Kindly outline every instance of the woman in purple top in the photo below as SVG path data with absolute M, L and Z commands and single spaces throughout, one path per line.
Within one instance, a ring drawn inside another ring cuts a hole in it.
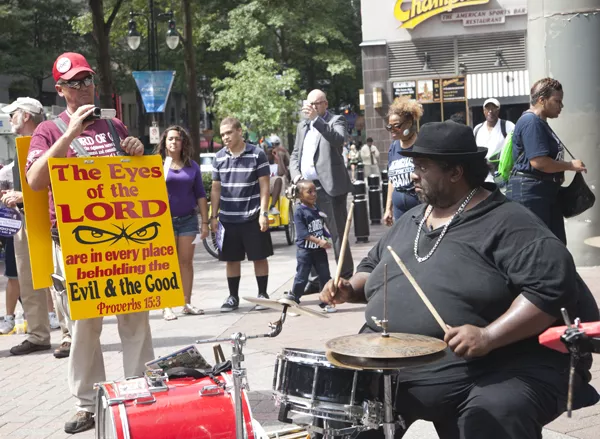
M 195 247 L 194 240 L 199 231 L 198 212 L 199 208 L 202 219 L 200 238 L 204 239 L 208 234 L 208 208 L 205 190 L 203 186 L 201 171 L 199 165 L 191 159 L 193 151 L 189 134 L 181 126 L 170 126 L 163 134 L 154 152 L 160 154 L 164 161 L 167 157 L 171 158 L 170 168 L 167 173 L 166 182 L 176 242 L 181 275 L 185 299 L 185 305 L 182 312 L 187 315 L 202 315 L 204 311 L 192 305 L 191 300 L 193 281 L 193 259 Z M 164 308 L 163 313 L 165 320 L 173 320 L 177 318 L 170 308 Z

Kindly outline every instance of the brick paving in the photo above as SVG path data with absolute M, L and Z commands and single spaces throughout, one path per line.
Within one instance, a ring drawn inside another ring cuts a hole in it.
M 50 351 L 18 357 L 9 355 L 9 348 L 21 342 L 21 335 L 0 336 L 0 438 L 47 438 L 58 439 L 71 437 L 63 431 L 64 422 L 73 414 L 74 404 L 67 387 L 67 359 L 54 359 Z M 165 355 L 198 339 L 227 336 L 239 330 L 251 334 L 268 332 L 268 322 L 277 320 L 279 314 L 274 311 L 254 311 L 249 303 L 242 301 L 239 311 L 222 315 L 218 310 L 227 293 L 224 265 L 209 256 L 202 246 L 197 246 L 195 258 L 194 304 L 206 310 L 205 316 L 186 316 L 170 322 L 164 321 L 160 312 L 151 312 L 151 324 L 156 355 Z M 324 342 L 335 336 L 355 333 L 364 320 L 364 305 L 343 305 L 329 320 L 304 317 L 288 318 L 283 330 L 277 338 L 250 340 L 245 350 L 250 389 L 249 396 L 254 416 L 266 430 L 280 429 L 270 391 L 275 357 L 284 346 L 324 350 Z M 564 415 L 548 426 L 544 433 L 544 439 L 578 438 L 583 439 L 597 438 L 600 425 L 600 405 L 575 412 L 571 420 Z M 284 291 L 290 288 L 295 268 L 295 248 L 286 244 L 283 232 L 275 232 L 273 236 L 276 256 L 270 259 L 269 293 L 274 297 L 280 297 Z M 122 379 L 122 358 L 115 317 L 105 318 L 102 338 L 104 357 L 108 380 Z M 256 296 L 256 287 L 251 264 L 245 263 L 242 267 L 243 281 L 240 288 L 240 296 Z M 410 439 L 438 438 L 430 423 L 420 422 L 411 427 L 405 438 Z M 372 225 L 370 244 L 352 244 L 355 262 L 365 255 L 386 228 Z M 600 268 L 582 268 L 581 273 L 600 302 Z M 594 366 L 596 388 L 600 389 L 600 357 Z M 200 345 L 199 350 L 212 361 L 212 345 Z M 317 296 L 308 296 L 303 304 L 316 308 Z M 76 435 L 82 439 L 94 438 L 93 430 Z M 53 348 L 59 344 L 58 330 L 52 333 Z M 4 313 L 4 294 L 0 294 L 0 314 Z M 229 356 L 228 346 L 223 344 L 224 353 Z M 4 279 L 0 283 L 0 291 L 4 291 Z

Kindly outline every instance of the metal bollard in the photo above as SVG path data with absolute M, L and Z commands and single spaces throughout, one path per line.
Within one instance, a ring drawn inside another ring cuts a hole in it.
M 365 181 L 361 180 L 356 180 L 353 184 L 354 214 L 354 223 L 356 242 L 359 243 L 365 243 L 369 241 L 369 235 L 370 231 L 369 226 L 369 220 L 367 194 L 367 187 Z
M 356 180 L 359 181 L 365 181 L 364 169 L 364 165 L 362 162 L 358 162 L 357 166 L 356 167 Z
M 382 215 L 381 194 L 379 175 L 372 174 L 368 176 L 369 195 L 368 193 L 369 203 L 369 215 L 371 224 L 381 224 Z
M 388 190 L 388 181 L 389 183 L 388 170 L 384 168 L 381 172 L 381 176 L 382 182 L 381 188 L 382 204 L 384 210 L 385 210 L 387 202 Z

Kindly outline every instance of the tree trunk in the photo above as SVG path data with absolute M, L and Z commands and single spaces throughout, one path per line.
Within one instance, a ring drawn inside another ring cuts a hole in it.
M 192 22 L 193 16 L 191 10 L 191 4 L 190 0 L 182 0 L 182 6 L 184 25 L 183 46 L 184 44 L 184 62 L 187 82 L 188 86 L 187 103 L 189 124 L 193 150 L 193 159 L 199 162 L 200 156 L 200 132 L 198 96 L 196 76 L 195 51 L 192 32 Z

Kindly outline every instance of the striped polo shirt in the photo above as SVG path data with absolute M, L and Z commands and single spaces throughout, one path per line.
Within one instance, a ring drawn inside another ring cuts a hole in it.
M 253 144 L 246 144 L 245 150 L 237 158 L 231 154 L 228 148 L 221 149 L 216 155 L 213 165 L 213 171 L 212 180 L 221 182 L 221 190 L 219 219 L 226 223 L 242 223 L 256 219 L 260 212 L 260 188 L 258 178 L 270 175 L 270 169 L 267 157 L 263 150 Z

